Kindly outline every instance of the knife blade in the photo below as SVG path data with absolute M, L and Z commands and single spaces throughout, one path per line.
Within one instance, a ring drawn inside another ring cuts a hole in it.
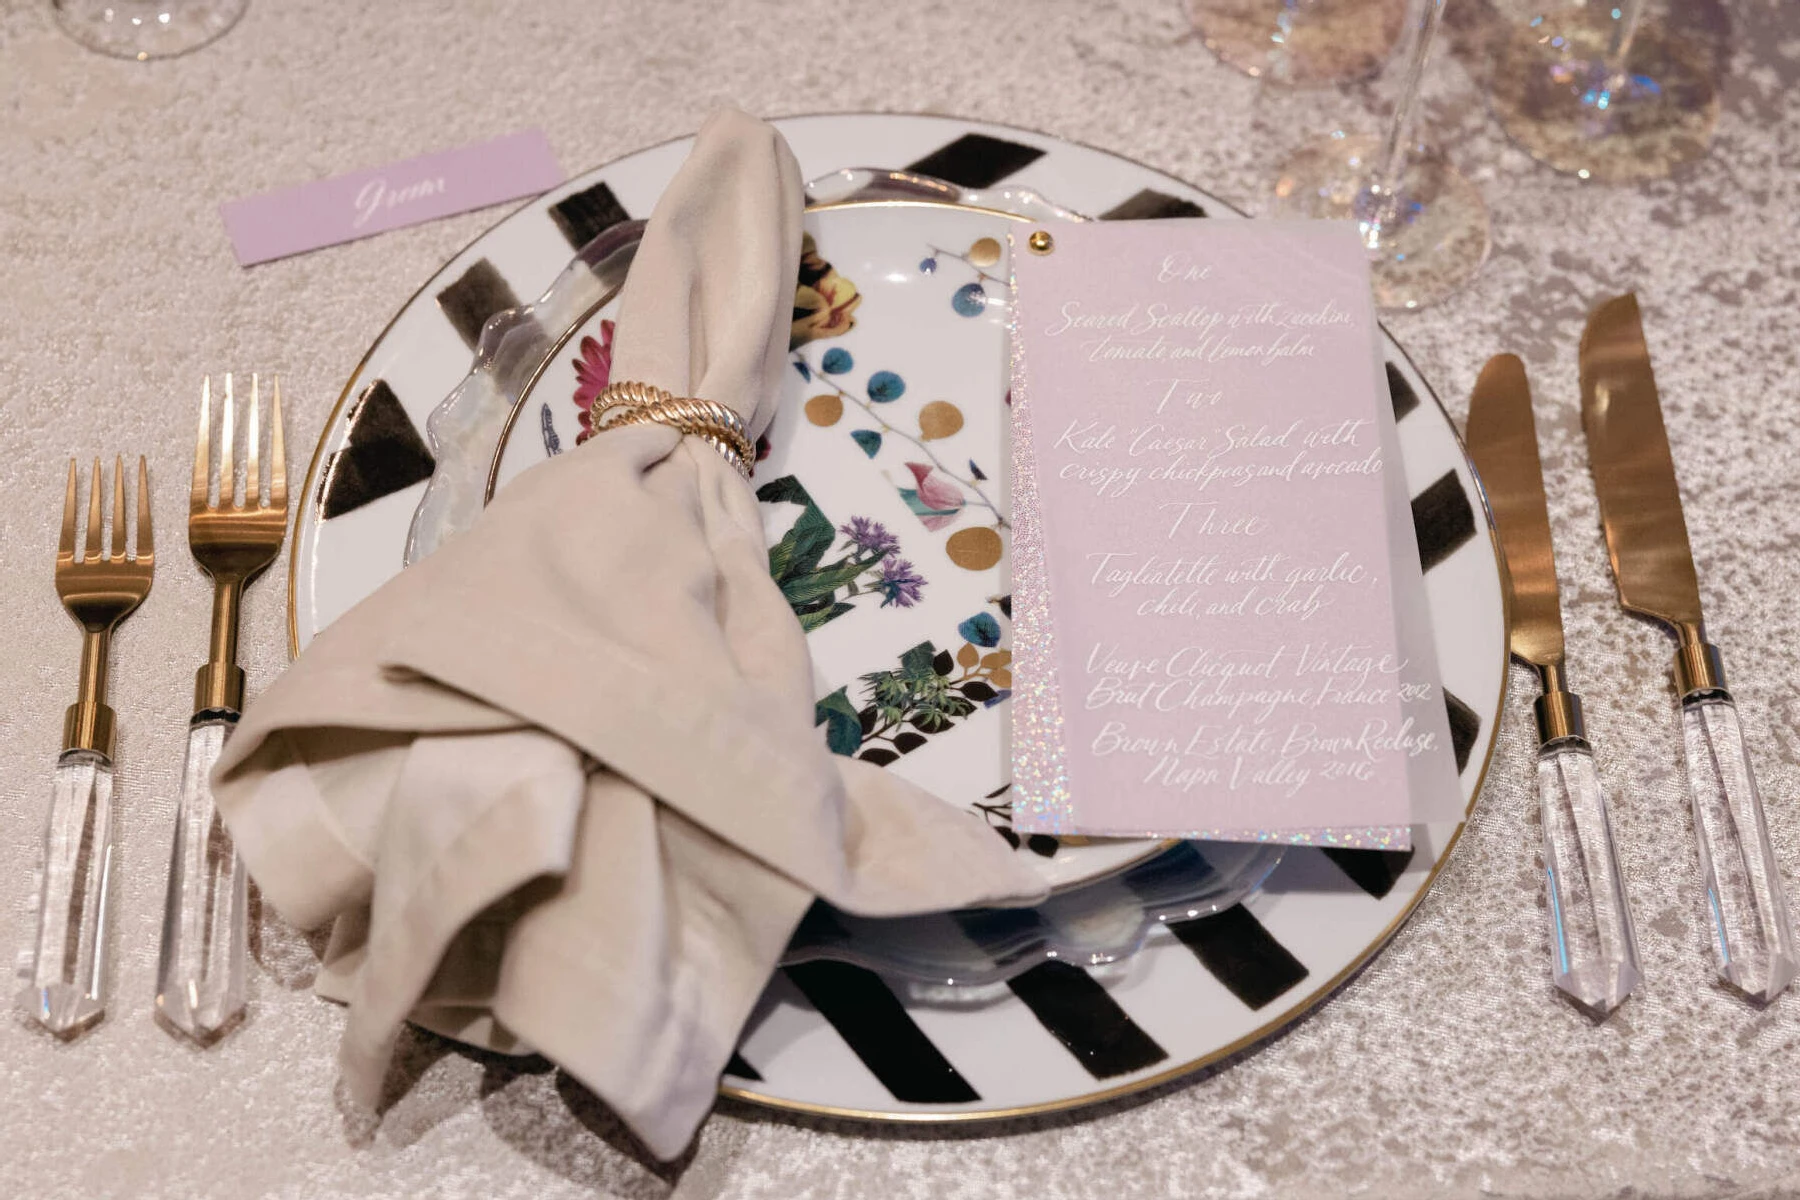
M 1467 429 L 1468 451 L 1485 488 L 1506 562 L 1513 603 L 1509 637 L 1512 656 L 1537 669 L 1543 689 L 1535 707 L 1539 736 L 1536 778 L 1541 815 L 1554 984 L 1580 1004 L 1602 1017 L 1618 1006 L 1642 980 L 1634 926 L 1612 832 L 1606 798 L 1583 723 L 1579 697 L 1568 689 L 1565 673 L 1565 647 L 1550 522 L 1526 371 L 1518 357 L 1504 353 L 1487 362 L 1472 393 Z
M 1751 764 L 1718 649 L 1706 640 L 1696 574 L 1665 424 L 1635 295 L 1627 294 L 1604 301 L 1590 316 L 1580 346 L 1580 374 L 1583 423 L 1609 556 L 1622 608 L 1670 627 L 1679 641 L 1673 673 L 1680 702 L 1686 769 L 1716 967 L 1723 978 L 1757 1001 L 1769 1002 L 1794 979 L 1800 965 L 1784 889 Z
M 1623 608 L 1675 626 L 1702 625 L 1702 605 L 1670 449 L 1635 296 L 1629 293 L 1601 304 L 1590 317 L 1581 345 L 1580 366 L 1584 426 L 1613 572 Z
M 1538 668 L 1560 667 L 1564 659 L 1564 640 L 1549 518 L 1527 377 L 1522 362 L 1512 354 L 1492 357 L 1479 376 L 1471 400 L 1467 429 L 1468 449 L 1484 484 L 1509 571 L 1513 600 L 1510 645 L 1513 655 Z

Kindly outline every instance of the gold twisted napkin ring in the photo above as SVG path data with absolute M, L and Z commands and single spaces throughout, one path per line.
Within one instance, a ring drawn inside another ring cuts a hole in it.
M 662 389 L 633 380 L 609 384 L 596 398 L 590 412 L 594 432 L 646 423 L 659 423 L 675 428 L 684 434 L 698 437 L 712 446 L 746 479 L 750 477 L 756 449 L 739 414 L 724 404 L 699 398 L 677 397 Z

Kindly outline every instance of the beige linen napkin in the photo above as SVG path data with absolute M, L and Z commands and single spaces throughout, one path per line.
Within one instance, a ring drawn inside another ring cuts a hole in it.
M 813 724 L 813 680 L 803 633 L 768 574 L 764 534 L 752 489 L 708 446 L 653 424 L 608 432 L 518 478 L 468 531 L 400 575 L 325 631 L 246 713 L 214 772 L 217 801 L 255 880 L 282 915 L 306 928 L 336 921 L 318 990 L 350 1004 L 340 1063 L 354 1095 L 372 1104 L 404 1019 L 494 1050 L 543 1052 L 610 1103 L 655 1154 L 674 1156 L 703 1119 L 742 1025 L 798 920 L 815 895 L 853 913 L 883 915 L 1040 898 L 1041 883 L 984 825 L 877 767 L 831 755 Z M 779 394 L 800 252 L 801 183 L 791 150 L 770 126 L 730 110 L 711 119 L 654 213 L 622 296 L 613 375 L 732 405 L 755 434 L 767 426 Z

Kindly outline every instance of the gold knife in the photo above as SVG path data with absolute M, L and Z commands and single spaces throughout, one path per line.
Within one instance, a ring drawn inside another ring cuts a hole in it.
M 1680 701 L 1686 769 L 1717 970 L 1723 978 L 1759 1002 L 1771 1001 L 1793 980 L 1800 965 L 1783 885 L 1734 703 L 1727 689 L 1720 652 L 1706 640 L 1700 597 L 1673 464 L 1635 296 L 1629 293 L 1603 302 L 1590 317 L 1579 350 L 1583 421 L 1613 573 L 1623 608 L 1668 626 L 1679 639 L 1673 674 Z
M 1583 1006 L 1602 1017 L 1618 1006 L 1642 980 L 1634 925 L 1614 843 L 1605 796 L 1584 727 L 1580 699 L 1566 686 L 1564 638 L 1552 539 L 1527 377 L 1519 358 L 1506 353 L 1489 360 L 1478 379 L 1471 400 L 1467 429 L 1468 451 L 1483 481 L 1505 557 L 1512 593 L 1511 654 L 1538 672 L 1543 690 L 1534 707 L 1540 739 L 1535 775 L 1542 822 L 1554 984 Z

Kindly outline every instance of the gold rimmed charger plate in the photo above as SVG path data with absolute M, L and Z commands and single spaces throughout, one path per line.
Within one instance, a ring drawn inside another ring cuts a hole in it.
M 872 1121 L 987 1122 L 1083 1107 L 1149 1088 L 1238 1054 L 1313 1010 L 1382 948 L 1411 915 L 1445 864 L 1462 830 L 1461 824 L 1424 830 L 1429 860 L 1406 866 L 1381 898 L 1333 883 L 1321 891 L 1276 888 L 1291 864 L 1284 862 L 1269 892 L 1249 903 L 1250 912 L 1276 941 L 1290 940 L 1304 977 L 1258 1009 L 1239 1012 L 1208 990 L 1158 981 L 1192 976 L 1192 960 L 1174 938 L 1158 938 L 1106 992 L 1128 1017 L 1160 1041 L 1166 1057 L 1113 1077 L 1035 1087 L 1029 1069 L 1012 1057 L 1000 1068 L 986 1061 L 985 1041 L 999 1048 L 1027 1040 L 1044 1055 L 1074 1052 L 1056 1044 L 1037 1014 L 1015 996 L 1002 996 L 987 1008 L 944 1014 L 909 996 L 901 1008 L 937 1033 L 976 1020 L 980 1031 L 944 1040 L 953 1067 L 968 1076 L 980 1098 L 946 1105 L 895 1100 L 840 1047 L 821 1055 L 807 1049 L 834 1037 L 829 1018 L 796 994 L 792 980 L 779 977 L 747 1028 L 740 1062 L 762 1079 L 727 1074 L 720 1092 L 735 1099 L 795 1112 Z M 853 161 L 906 161 L 937 146 L 940 159 L 974 143 L 1034 153 L 1028 183 L 1066 205 L 1092 212 L 1135 205 L 1146 197 L 1202 202 L 1220 216 L 1232 211 L 1214 198 L 1168 175 L 1100 150 L 1011 127 L 941 118 L 856 114 L 830 114 L 779 121 L 809 175 Z M 1473 538 L 1435 570 L 1457 570 L 1453 603 L 1434 602 L 1434 616 L 1452 622 L 1471 619 L 1458 608 L 1485 614 L 1467 629 L 1466 658 L 1457 661 L 1439 637 L 1447 684 L 1460 672 L 1467 695 L 1481 697 L 1468 706 L 1478 722 L 1462 777 L 1469 811 L 1485 779 L 1506 687 L 1506 600 L 1498 549 L 1481 492 L 1442 404 L 1390 337 L 1388 362 L 1425 400 L 1412 420 L 1429 420 L 1438 458 L 1472 512 Z M 447 272 L 442 272 L 416 294 L 367 353 L 339 398 L 309 469 L 297 521 L 317 525 L 317 488 L 325 456 L 341 446 L 343 411 L 370 381 L 365 376 L 389 336 Z M 451 263 L 455 266 L 509 222 L 542 215 L 553 200 L 595 182 L 630 175 L 653 149 L 588 174 L 511 214 Z M 290 640 L 297 653 L 302 634 L 296 597 L 301 579 L 321 570 L 319 547 L 311 544 L 304 563 L 298 545 L 290 571 Z M 1302 921 L 1342 930 L 1324 953 L 1289 930 Z M 542 281 L 521 287 L 520 294 L 535 294 Z

